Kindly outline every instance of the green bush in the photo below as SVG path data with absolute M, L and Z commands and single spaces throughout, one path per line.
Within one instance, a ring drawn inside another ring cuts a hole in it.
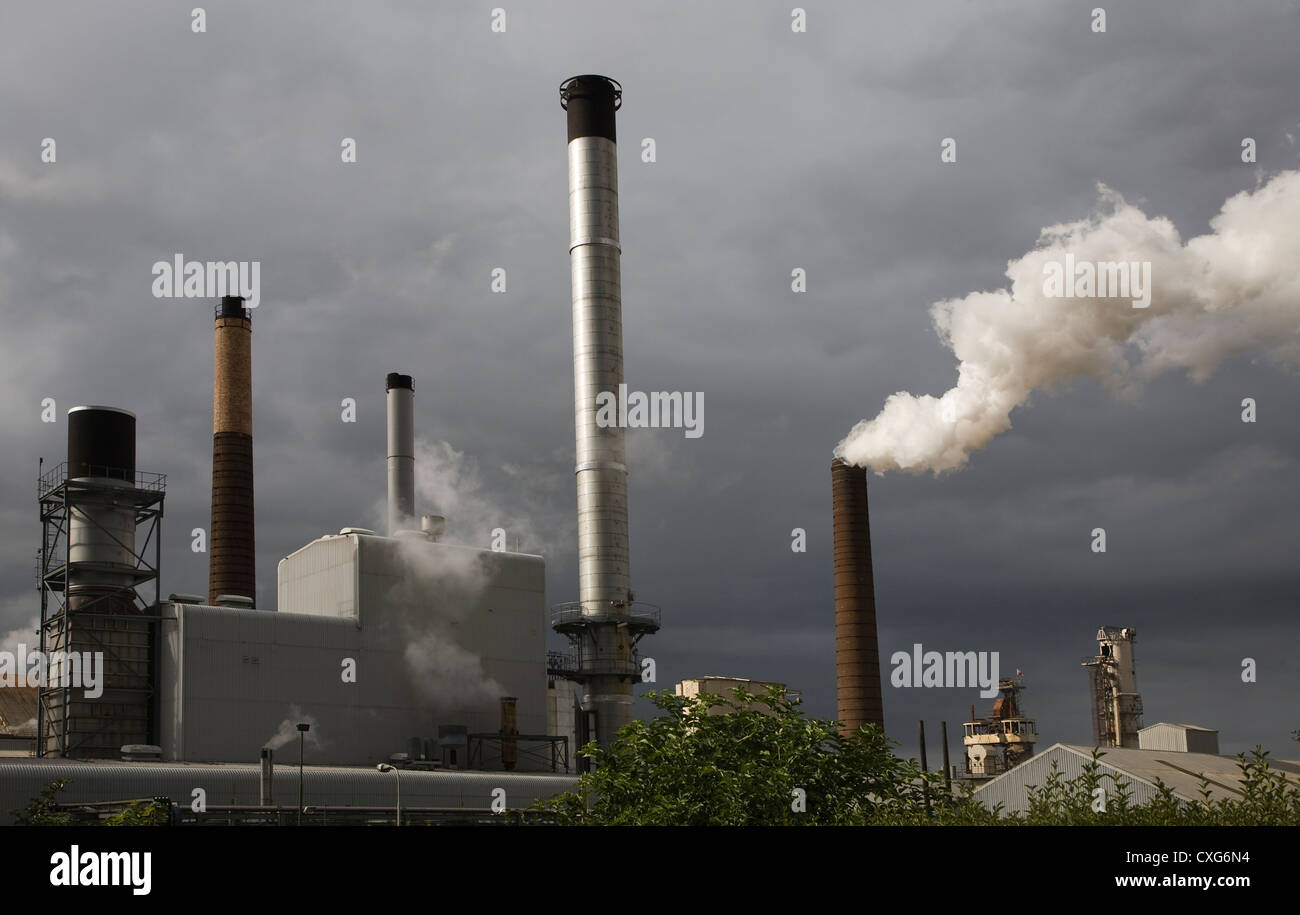
M 1043 785 L 1029 789 L 1029 809 L 1018 815 L 989 809 L 974 799 L 967 785 L 946 792 L 941 772 L 922 773 L 915 761 L 898 759 L 880 728 L 870 725 L 845 738 L 834 721 L 806 718 L 778 687 L 757 696 L 737 687 L 730 697 L 705 696 L 689 699 L 658 691 L 646 694 L 663 714 L 627 725 L 609 749 L 590 743 L 578 752 L 593 761 L 594 771 L 583 775 L 573 791 L 535 802 L 527 822 L 603 825 L 1300 825 L 1300 786 L 1270 768 L 1264 750 L 1237 757 L 1243 774 L 1242 798 L 1210 799 L 1208 782 L 1203 780 L 1200 799 L 1189 802 L 1179 799 L 1167 785 L 1157 781 L 1158 795 L 1143 805 L 1134 803 L 1131 786 L 1102 771 L 1099 749 L 1079 777 L 1067 781 L 1055 766 Z M 1097 809 L 1097 788 L 1105 790 L 1105 809 Z
M 69 779 L 59 779 L 49 783 L 25 809 L 11 811 L 17 825 L 48 826 L 89 825 L 120 826 L 164 826 L 170 824 L 170 811 L 167 805 L 151 800 L 140 800 L 132 802 L 121 811 L 102 820 L 87 820 L 68 810 L 59 810 L 57 796 L 73 780 Z

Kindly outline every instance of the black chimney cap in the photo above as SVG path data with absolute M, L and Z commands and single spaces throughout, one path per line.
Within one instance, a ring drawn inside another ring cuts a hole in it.
M 560 85 L 561 106 L 568 112 L 568 141 L 585 136 L 600 136 L 616 142 L 614 113 L 621 107 L 622 87 L 617 81 L 604 76 L 590 74 L 571 77 Z
M 243 303 L 245 299 L 241 296 L 223 296 L 217 313 L 217 317 L 222 318 L 229 317 L 251 319 L 250 309 L 244 307 Z
M 396 373 L 387 374 L 386 391 L 396 388 L 407 389 L 413 391 L 413 381 L 412 376 Z

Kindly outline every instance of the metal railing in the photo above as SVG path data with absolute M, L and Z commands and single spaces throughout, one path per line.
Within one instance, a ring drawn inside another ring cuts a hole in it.
M 639 629 L 657 630 L 660 626 L 661 610 L 657 605 L 635 601 L 626 603 L 610 602 L 599 603 L 574 601 L 554 605 L 549 609 L 552 628 L 588 623 L 611 622 L 629 623 Z
M 562 652 L 549 651 L 547 657 L 548 675 L 573 678 L 595 675 L 606 675 L 640 677 L 641 661 L 636 655 L 629 659 L 599 658 L 583 658 L 578 651 Z
M 161 492 L 166 490 L 166 474 L 138 471 L 131 472 L 121 468 L 96 465 L 85 465 L 78 468 L 81 472 L 72 480 L 80 480 L 84 477 L 97 479 L 108 478 L 132 483 L 135 489 L 153 492 Z M 41 475 L 38 480 L 38 498 L 42 498 L 69 481 L 69 466 L 66 460 Z

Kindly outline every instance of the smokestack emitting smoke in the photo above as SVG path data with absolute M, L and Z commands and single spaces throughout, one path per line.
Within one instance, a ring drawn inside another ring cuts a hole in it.
M 1102 185 L 1099 191 L 1110 212 L 1042 229 L 1039 246 L 1007 265 L 1011 287 L 938 302 L 930 309 L 937 333 L 959 360 L 957 385 L 939 397 L 898 392 L 890 396 L 875 419 L 860 421 L 836 448 L 835 455 L 875 471 L 939 472 L 961 468 L 970 456 L 1011 425 L 1009 415 L 1035 392 L 1082 375 L 1092 377 L 1120 392 L 1169 369 L 1185 368 L 1196 382 L 1206 379 L 1224 358 L 1254 348 L 1278 363 L 1300 364 L 1300 172 L 1288 170 L 1250 191 L 1231 196 L 1211 223 L 1212 232 L 1183 242 L 1167 218 L 1151 218 Z M 1069 255 L 1074 263 L 1150 263 L 1149 308 L 1132 306 L 1144 293 L 1108 298 L 1047 296 L 1045 273 Z M 1136 362 L 1130 362 L 1125 347 L 1136 349 Z
M 596 712 L 598 742 L 607 748 L 618 730 L 633 718 L 634 693 L 631 680 L 618 672 L 634 664 L 632 641 L 624 624 L 630 602 L 626 473 L 624 429 L 616 424 L 604 428 L 596 422 L 597 394 L 617 391 L 624 380 L 621 322 L 621 293 L 615 113 L 621 104 L 621 89 L 616 82 L 603 76 L 586 75 L 571 78 L 561 85 L 561 103 L 567 114 L 570 205 L 570 240 L 574 358 L 580 601 L 584 618 L 590 621 L 583 667 L 611 672 L 587 677 L 584 707 Z
M 865 724 L 883 725 L 883 709 L 867 496 L 866 470 L 836 458 L 831 465 L 832 488 L 835 624 L 837 692 L 837 717 L 841 723 L 841 733 L 848 737 Z
M 414 475 L 413 384 L 412 376 L 389 372 L 386 385 L 387 417 L 388 536 L 392 536 L 397 531 L 414 527 L 415 480 Z
M 224 296 L 216 313 L 215 338 L 213 422 L 214 437 L 209 572 L 209 600 L 213 605 L 221 595 L 237 595 L 256 600 L 254 508 L 251 399 L 251 314 L 239 296 Z

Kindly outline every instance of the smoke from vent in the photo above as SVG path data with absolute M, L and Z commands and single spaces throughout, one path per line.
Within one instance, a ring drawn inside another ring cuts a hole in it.
M 959 360 L 957 385 L 938 397 L 899 392 L 889 396 L 876 418 L 859 422 L 835 448 L 835 456 L 875 471 L 944 472 L 962 467 L 972 454 L 1011 426 L 1010 414 L 1035 392 L 1081 376 L 1093 377 L 1120 395 L 1132 392 L 1140 381 L 1170 370 L 1184 368 L 1197 383 L 1206 379 L 1224 359 L 1250 349 L 1279 364 L 1300 365 L 1300 172 L 1290 170 L 1228 199 L 1211 223 L 1212 232 L 1183 242 L 1167 217 L 1149 217 L 1105 186 L 1098 186 L 1103 206 L 1090 218 L 1043 228 L 1038 247 L 1007 264 L 1011 287 L 938 302 L 930 308 L 937 334 Z M 1044 293 L 1045 263 L 1064 263 L 1068 252 L 1075 263 L 1150 262 L 1150 307 L 1132 307 L 1134 296 L 1106 298 L 1050 297 Z
M 292 741 L 297 741 L 299 733 L 296 726 L 300 723 L 306 723 L 311 727 L 305 734 L 305 745 L 318 749 L 322 747 L 317 721 L 314 716 L 303 714 L 299 706 L 293 704 L 289 710 L 289 717 L 283 720 L 278 727 L 276 733 L 264 744 L 264 748 L 276 750 Z

